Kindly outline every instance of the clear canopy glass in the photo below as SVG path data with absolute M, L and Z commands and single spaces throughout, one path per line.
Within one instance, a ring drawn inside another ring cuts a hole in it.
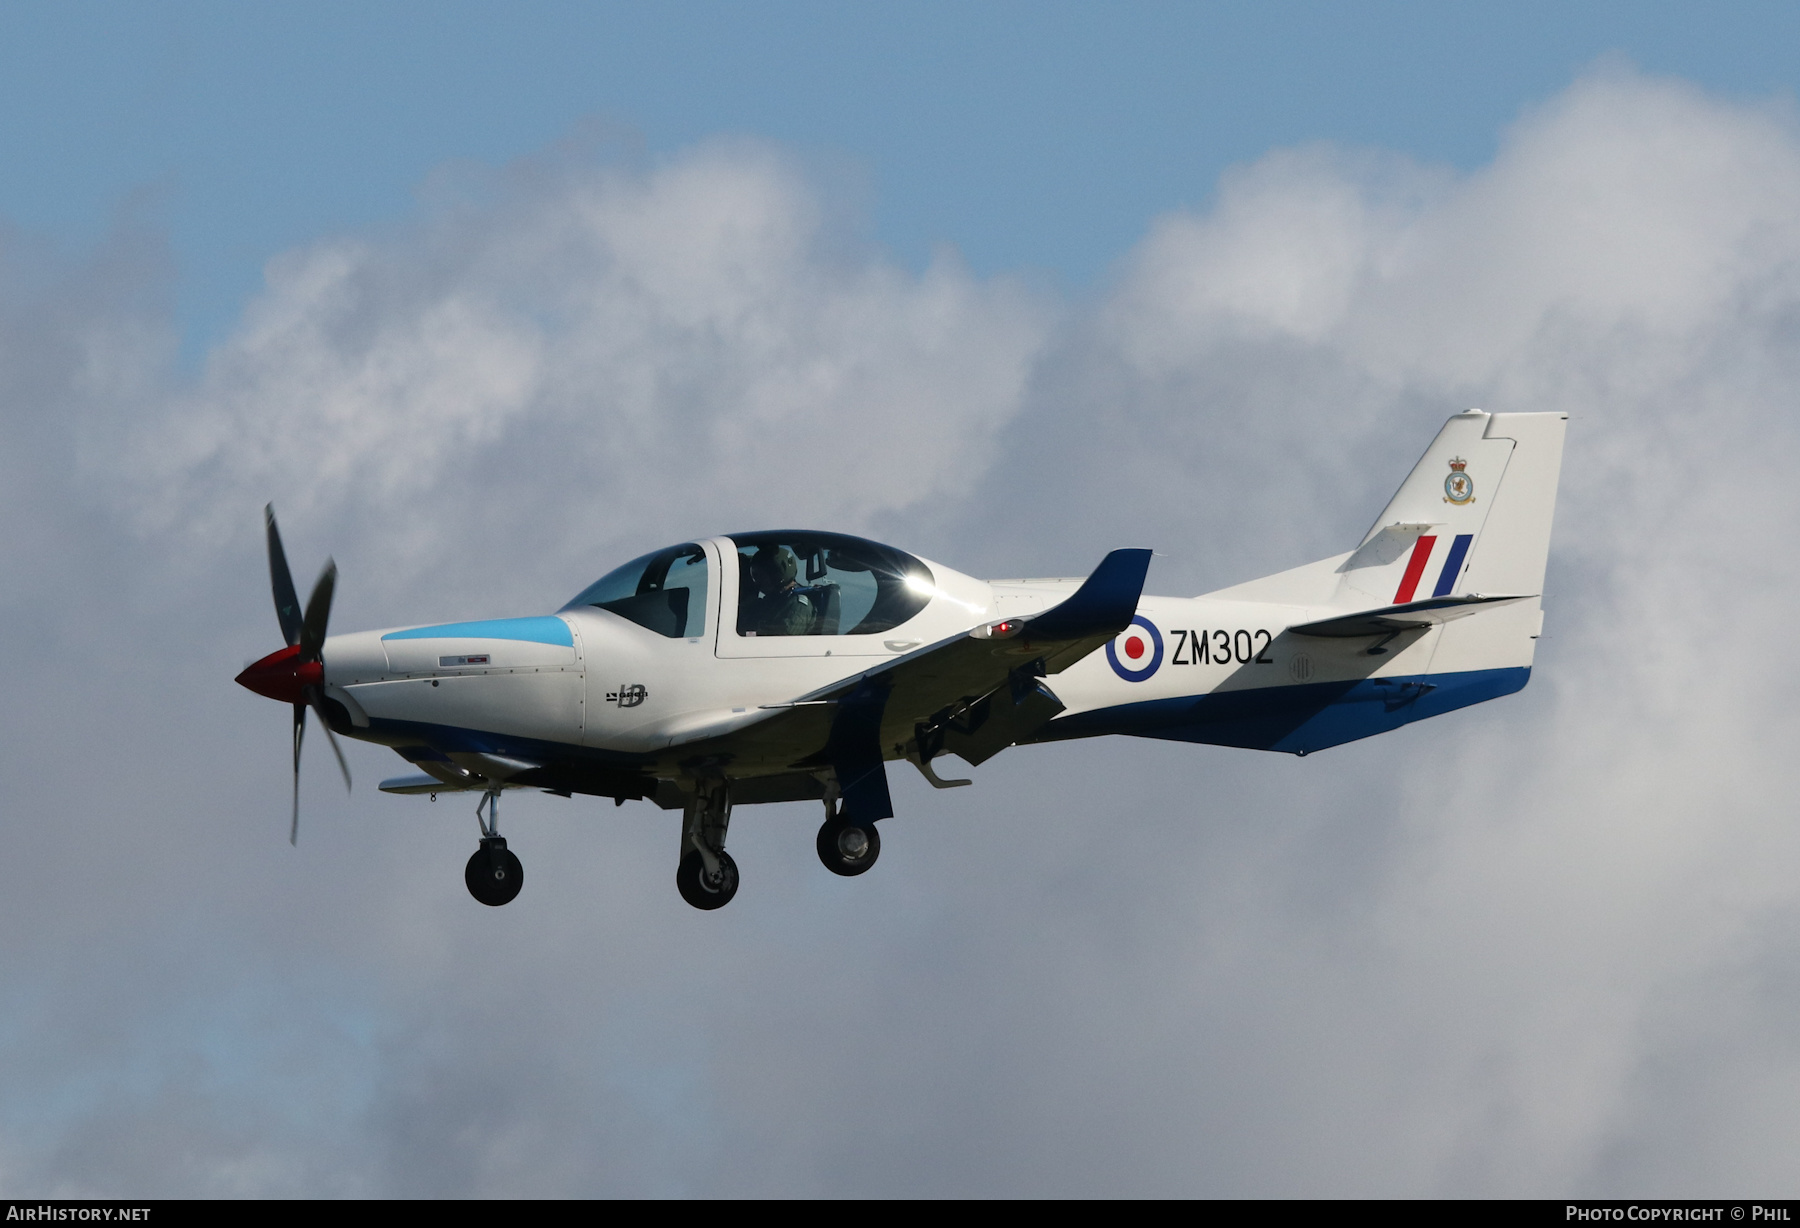
M 646 555 L 609 572 L 577 596 L 565 608 L 589 606 L 607 610 L 653 632 L 671 638 L 696 637 L 703 634 L 707 605 L 708 567 L 705 548 L 689 543 Z
M 890 630 L 913 618 L 929 601 L 934 579 L 923 562 L 893 547 L 846 535 L 797 530 L 733 535 L 739 566 L 739 597 L 735 628 L 740 637 L 870 635 Z

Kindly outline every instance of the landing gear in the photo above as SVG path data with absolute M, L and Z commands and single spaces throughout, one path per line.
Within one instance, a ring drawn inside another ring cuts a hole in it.
M 704 910 L 712 910 L 722 907 L 732 899 L 738 887 L 738 871 L 734 861 L 728 854 L 721 851 L 714 855 L 716 871 L 709 871 L 704 858 L 698 850 L 691 850 L 682 857 L 677 874 L 677 887 L 683 899 L 693 907 Z
M 522 865 L 518 857 L 507 849 L 504 837 L 481 840 L 481 847 L 470 857 L 465 869 L 465 882 L 472 896 L 484 905 L 498 907 L 514 899 L 522 888 Z
M 465 869 L 465 883 L 472 896 L 482 904 L 497 907 L 508 903 L 518 895 L 522 887 L 522 865 L 518 857 L 508 849 L 504 838 L 497 834 L 497 804 L 499 789 L 487 791 L 476 809 L 482 832 L 479 849 L 470 857 Z
M 856 876 L 865 872 L 873 866 L 880 853 L 880 837 L 874 822 L 855 819 L 844 815 L 841 803 L 827 797 L 827 817 L 817 834 L 816 847 L 820 860 L 829 871 L 842 876 Z
M 722 780 L 697 782 L 693 794 L 684 811 L 682 851 L 677 874 L 677 887 L 683 899 L 697 909 L 710 910 L 722 907 L 735 896 L 739 881 L 737 866 L 724 848 L 731 807 L 728 784 Z

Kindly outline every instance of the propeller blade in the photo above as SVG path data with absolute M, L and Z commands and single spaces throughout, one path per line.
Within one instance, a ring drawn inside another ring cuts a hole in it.
M 326 636 L 337 571 L 334 560 L 328 560 L 308 602 L 298 640 L 301 650 L 300 659 L 306 661 L 320 661 L 322 648 Z
M 301 751 L 304 734 L 307 705 L 303 703 L 295 703 L 293 707 L 293 792 L 292 815 L 290 833 L 290 844 L 297 847 Z
M 321 673 L 323 643 L 326 638 L 337 572 L 334 560 L 328 560 L 302 613 L 272 507 L 265 505 L 265 523 L 273 596 L 282 630 L 288 646 L 299 650 L 290 657 L 282 652 L 250 666 L 238 680 L 251 689 L 283 699 L 292 697 L 291 686 L 310 673 L 316 679 Z M 293 704 L 293 789 L 289 844 L 297 846 L 301 758 L 308 706 L 317 711 L 348 790 L 351 786 L 351 775 L 323 706 L 323 689 L 315 682 L 303 688 Z M 272 661 L 276 663 L 251 680 L 245 676 Z
M 347 791 L 352 790 L 351 776 L 347 764 L 332 730 L 322 703 L 323 695 L 318 687 L 308 687 L 306 691 L 307 699 L 320 718 L 321 724 L 336 758 L 345 782 Z
M 271 503 L 265 506 L 266 535 L 274 603 L 285 641 L 290 646 L 299 643 L 303 624 L 301 609 L 285 555 Z

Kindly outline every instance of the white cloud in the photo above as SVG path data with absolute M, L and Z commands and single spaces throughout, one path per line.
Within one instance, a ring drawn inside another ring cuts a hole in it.
M 148 375 L 156 311 L 94 306 L 71 288 L 11 300 L 0 343 L 56 395 L 98 481 L 70 487 L 50 462 L 68 444 L 10 392 L 4 424 L 53 551 L 8 544 L 27 600 L 1 607 L 28 663 L 0 732 L 30 823 L 13 846 L 35 875 L 0 905 L 14 968 L 0 1054 L 18 1108 L 0 1119 L 6 1190 L 435 1192 L 1708 1194 L 1792 1190 L 1799 1055 L 1793 680 L 1794 388 L 1800 385 L 1800 140 L 1788 115 L 1607 67 L 1518 121 L 1492 164 L 1467 175 L 1339 149 L 1280 150 L 1228 176 L 1211 211 L 1157 218 L 1097 301 L 1073 306 L 969 275 L 947 254 L 916 276 L 845 239 L 804 174 L 764 146 L 713 144 L 656 166 L 524 165 L 396 233 L 328 240 L 271 262 L 269 286 L 197 380 L 168 390 Z M 498 915 L 468 904 L 456 877 L 474 829 L 454 806 L 332 795 L 316 762 L 299 853 L 285 849 L 284 714 L 228 689 L 236 659 L 272 642 L 255 513 L 275 497 L 297 562 L 331 547 L 344 567 L 339 626 L 544 606 L 630 551 L 705 531 L 797 520 L 869 530 L 980 573 L 1072 571 L 1119 543 L 1162 547 L 1155 587 L 1192 592 L 1347 547 L 1445 415 L 1468 405 L 1573 414 L 1538 677 L 1524 695 L 1302 761 L 1138 741 L 1023 749 L 984 767 L 978 788 L 939 795 L 905 778 L 880 871 L 845 884 L 810 865 L 810 811 L 751 808 L 732 831 L 747 886 L 727 912 L 700 917 L 674 899 L 668 817 L 553 800 L 514 803 L 527 892 Z
M 501 174 L 484 206 L 449 208 L 389 242 L 330 240 L 271 262 L 268 288 L 195 386 L 131 450 L 134 471 L 148 452 L 145 524 L 158 531 L 179 520 L 203 542 L 252 532 L 258 502 L 272 496 L 291 521 L 381 525 L 395 537 L 371 550 L 370 569 L 412 585 L 419 574 L 477 559 L 490 578 L 568 577 L 665 538 L 753 522 L 866 524 L 873 517 L 966 490 L 988 464 L 993 433 L 1017 412 L 1048 307 L 1008 281 L 978 283 L 947 253 L 915 278 L 829 234 L 805 180 L 774 151 L 751 143 L 715 144 L 653 168 L 532 165 Z M 518 559 L 520 534 L 530 536 L 537 559 Z
M 1800 140 L 1785 113 L 1718 102 L 1687 87 L 1607 70 L 1519 122 L 1493 165 L 1460 180 L 1413 168 L 1315 150 L 1275 154 L 1229 178 L 1215 212 L 1160 220 L 1095 319 L 1073 393 L 1046 396 L 1066 447 L 1079 431 L 1109 442 L 1087 500 L 1113 539 L 1175 529 L 1184 567 L 1216 583 L 1247 577 L 1307 519 L 1334 525 L 1335 542 L 1306 538 L 1283 563 L 1347 546 L 1439 416 L 1464 404 L 1573 414 L 1541 675 L 1530 697 L 1342 753 L 1382 765 L 1375 798 L 1329 767 L 1306 804 L 1370 820 L 1387 808 L 1400 819 L 1344 948 L 1323 951 L 1284 1060 L 1317 1046 L 1338 1059 L 1310 1109 L 1341 1127 L 1330 1154 L 1256 1163 L 1313 1189 L 1527 1192 L 1711 1189 L 1724 1156 L 1759 1153 L 1770 1132 L 1794 1141 L 1800 1120 L 1763 1096 L 1739 1129 L 1716 1119 L 1695 1127 L 1686 1105 L 1726 987 L 1737 1040 L 1756 1047 L 1729 1060 L 1739 1082 L 1792 1082 L 1791 989 L 1771 998 L 1728 985 L 1792 966 L 1781 935 L 1800 898 L 1785 872 L 1800 854 L 1789 816 L 1795 724 L 1780 693 L 1796 671 L 1782 626 L 1795 584 L 1784 546 L 1800 519 L 1800 499 L 1783 474 L 1795 444 L 1796 325 L 1800 323 Z M 1262 957 L 1280 969 L 1326 937 L 1291 932 L 1285 902 L 1248 901 L 1238 927 L 1270 927 Z M 1267 1010 L 1262 971 L 1201 974 L 1212 993 Z M 1709 1135 L 1705 1161 L 1672 1145 L 1690 1130 Z M 1343 1020 L 1375 1020 L 1379 1032 L 1342 1045 Z M 1373 1089 L 1331 1111 L 1331 1083 Z M 1367 440 L 1377 431 L 1401 441 L 1378 465 Z M 1232 768 L 1232 790 L 1253 788 L 1254 764 Z

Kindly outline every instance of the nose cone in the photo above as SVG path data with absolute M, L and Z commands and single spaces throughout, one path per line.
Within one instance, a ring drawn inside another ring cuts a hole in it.
M 292 645 L 279 650 L 245 668 L 235 679 L 239 684 L 256 693 L 281 702 L 292 704 L 305 702 L 305 688 L 322 684 L 323 668 L 321 662 L 316 660 L 301 661 L 299 645 Z

